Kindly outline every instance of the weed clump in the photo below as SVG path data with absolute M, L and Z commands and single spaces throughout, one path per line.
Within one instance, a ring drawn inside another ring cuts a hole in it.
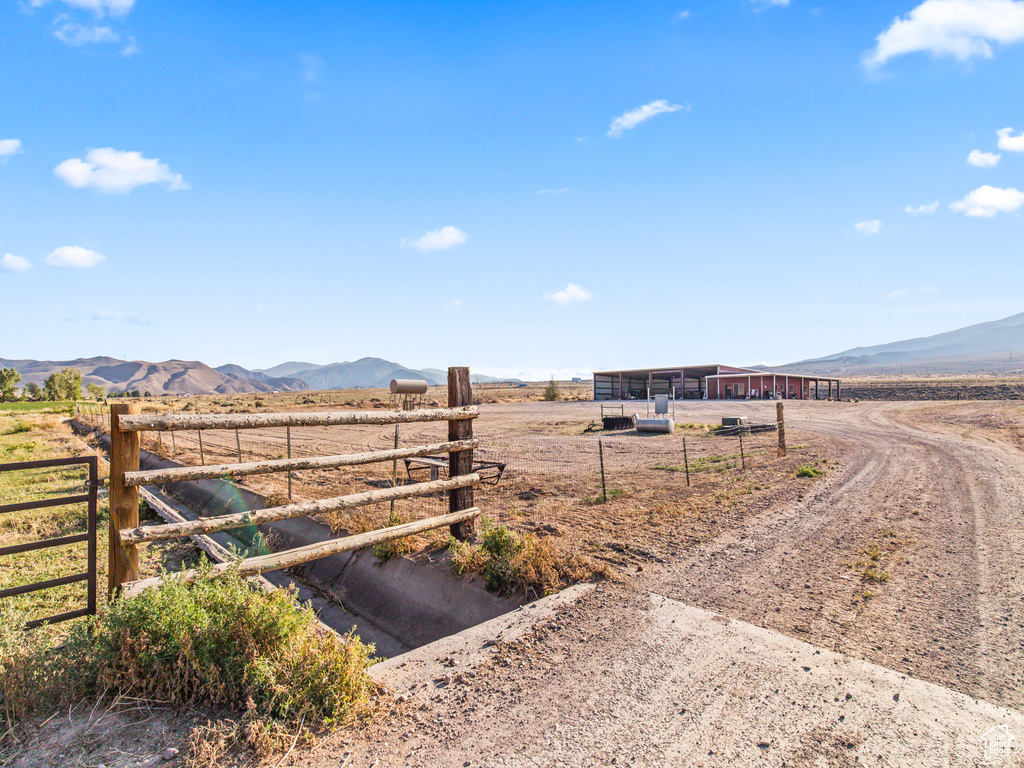
M 825 474 L 825 470 L 811 465 L 799 467 L 796 471 L 796 477 L 801 478 L 816 478 Z
M 5 622 L 0 637 L 0 706 L 9 718 L 20 719 L 31 710 L 71 702 L 92 695 L 131 695 L 181 706 L 215 705 L 243 712 L 246 716 L 283 724 L 303 723 L 308 727 L 331 727 L 358 713 L 372 687 L 365 670 L 373 663 L 373 649 L 350 634 L 342 639 L 320 627 L 310 608 L 297 605 L 291 590 L 258 591 L 234 572 L 212 579 L 206 565 L 194 583 L 172 578 L 134 598 L 114 600 L 103 615 L 76 624 L 62 647 L 49 649 L 42 633 L 21 630 L 22 623 Z
M 382 563 L 393 557 L 398 557 L 414 551 L 417 547 L 413 536 L 405 536 L 400 538 L 375 544 L 373 548 L 374 554 Z M 396 511 L 391 511 L 386 526 L 391 527 L 411 522 L 411 520 L 400 515 Z
M 600 571 L 589 559 L 581 555 L 562 552 L 553 541 L 530 534 L 519 534 L 503 525 L 494 526 L 490 520 L 483 518 L 481 524 L 482 531 L 480 546 L 475 546 L 450 537 L 448 546 L 451 553 L 451 567 L 456 576 L 466 573 L 481 573 L 488 590 L 505 596 L 517 593 L 540 596 L 551 594 L 563 586 L 589 577 Z

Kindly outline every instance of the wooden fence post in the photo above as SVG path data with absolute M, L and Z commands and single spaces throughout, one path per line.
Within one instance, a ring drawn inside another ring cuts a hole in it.
M 777 421 L 778 443 L 778 456 L 782 457 L 786 456 L 786 440 L 785 433 L 784 410 L 784 405 L 782 401 L 777 401 Z
M 448 407 L 453 408 L 472 405 L 472 392 L 469 367 L 449 367 L 448 372 Z M 473 465 L 473 450 L 469 450 L 449 453 L 449 477 L 453 478 L 457 476 L 471 473 Z M 472 486 L 449 491 L 449 512 L 455 512 L 474 507 Z M 449 420 L 448 425 L 448 440 L 472 439 L 473 434 L 473 426 L 471 418 L 462 420 Z M 461 541 L 471 540 L 475 534 L 475 520 L 452 524 L 450 530 L 452 536 Z
M 125 583 L 139 578 L 138 552 L 136 544 L 122 544 L 119 530 L 138 527 L 139 522 L 139 491 L 137 487 L 127 486 L 123 483 L 124 472 L 139 471 L 141 432 L 121 432 L 119 425 L 120 414 L 137 415 L 142 411 L 138 402 L 110 404 L 109 542 L 108 551 L 108 599 L 113 599 Z

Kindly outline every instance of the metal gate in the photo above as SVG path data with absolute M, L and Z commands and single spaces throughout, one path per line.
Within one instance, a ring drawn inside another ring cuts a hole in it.
M 67 458 L 0 464 L 0 472 L 71 466 L 85 464 L 89 470 L 85 494 L 11 504 L 0 505 L 0 514 L 28 510 L 83 503 L 88 504 L 88 517 L 87 532 L 45 540 L 0 547 L 0 557 L 20 553 L 85 542 L 88 544 L 88 571 L 11 588 L 0 590 L 0 599 L 43 590 L 67 584 L 87 581 L 87 607 L 31 621 L 27 625 L 28 629 L 44 623 L 55 623 L 82 616 L 95 614 L 97 598 L 97 523 L 98 465 L 96 456 Z

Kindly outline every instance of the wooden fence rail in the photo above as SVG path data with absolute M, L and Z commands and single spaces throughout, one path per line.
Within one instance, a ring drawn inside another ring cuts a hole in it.
M 304 516 L 308 516 L 361 507 L 376 503 L 409 498 L 459 489 L 478 484 L 480 477 L 474 473 L 443 480 L 431 481 L 364 492 L 320 500 L 303 502 L 249 512 L 238 513 L 201 518 L 185 522 L 124 529 L 119 531 L 121 541 L 128 544 L 135 544 L 208 533 L 251 525 L 256 525 Z
M 108 583 L 110 597 L 119 592 L 134 594 L 165 579 L 139 579 L 138 544 L 185 536 L 198 536 L 229 529 L 439 493 L 449 493 L 449 514 L 243 560 L 238 564 L 217 564 L 214 573 L 237 567 L 243 576 L 284 568 L 336 553 L 356 549 L 447 525 L 452 535 L 462 540 L 472 537 L 479 510 L 473 504 L 473 488 L 481 479 L 472 469 L 473 450 L 479 443 L 473 437 L 472 421 L 480 415 L 473 404 L 468 367 L 453 367 L 448 372 L 448 407 L 413 411 L 142 415 L 138 403 L 118 403 L 110 405 L 110 536 Z M 139 527 L 139 486 L 180 481 L 342 467 L 445 453 L 449 454 L 449 478 L 245 512 Z M 448 442 L 353 454 L 221 464 L 139 471 L 141 432 L 186 430 L 400 424 L 448 421 Z M 193 579 L 197 572 L 190 571 L 165 577 Z
M 317 412 L 237 414 L 177 414 L 155 415 L 125 415 L 120 418 L 120 429 L 125 432 L 193 430 L 206 429 L 250 429 L 255 428 L 366 425 L 382 425 L 439 421 L 460 421 L 478 418 L 480 410 L 475 406 L 412 411 Z
M 479 445 L 479 440 L 462 440 L 391 450 L 385 450 L 363 453 L 292 459 L 282 459 L 230 464 L 178 467 L 136 472 L 126 472 L 124 476 L 125 485 L 138 486 L 204 479 L 246 476 L 296 470 L 334 468 L 383 462 L 475 448 Z
M 410 535 L 473 520 L 480 515 L 480 510 L 476 507 L 457 512 L 411 522 L 341 538 L 329 539 L 282 552 L 247 558 L 238 563 L 222 563 L 213 566 L 212 571 L 214 575 L 236 568 L 242 577 L 287 568 L 334 554 L 361 549 Z M 154 577 L 133 582 L 125 586 L 125 594 L 132 596 L 149 587 L 159 585 L 165 577 Z M 169 578 L 182 579 L 188 581 L 194 580 L 198 575 L 198 571 L 190 570 L 171 574 Z

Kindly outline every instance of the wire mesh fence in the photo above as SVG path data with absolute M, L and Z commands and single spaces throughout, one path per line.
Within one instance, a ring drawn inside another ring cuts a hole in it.
M 571 435 L 555 435 L 526 432 L 490 434 L 479 428 L 480 446 L 474 452 L 474 467 L 484 478 L 473 494 L 484 514 L 507 515 L 540 498 L 573 510 L 575 516 L 593 515 L 592 507 L 626 497 L 671 503 L 702 487 L 753 469 L 776 456 L 777 440 L 773 422 L 736 429 L 680 428 L 669 434 L 646 434 L 633 431 Z M 412 446 L 446 439 L 444 423 L 379 427 L 309 427 L 161 432 L 143 433 L 143 448 L 183 464 L 222 464 L 260 460 L 322 456 Z M 267 497 L 269 505 L 334 496 L 447 476 L 447 463 L 410 459 L 338 469 L 306 470 L 244 478 L 244 486 Z M 353 510 L 324 521 L 341 530 L 368 529 L 386 524 L 393 514 L 405 520 L 441 514 L 449 509 L 445 493 Z M 110 416 L 95 407 L 81 414 L 81 420 L 106 431 Z

